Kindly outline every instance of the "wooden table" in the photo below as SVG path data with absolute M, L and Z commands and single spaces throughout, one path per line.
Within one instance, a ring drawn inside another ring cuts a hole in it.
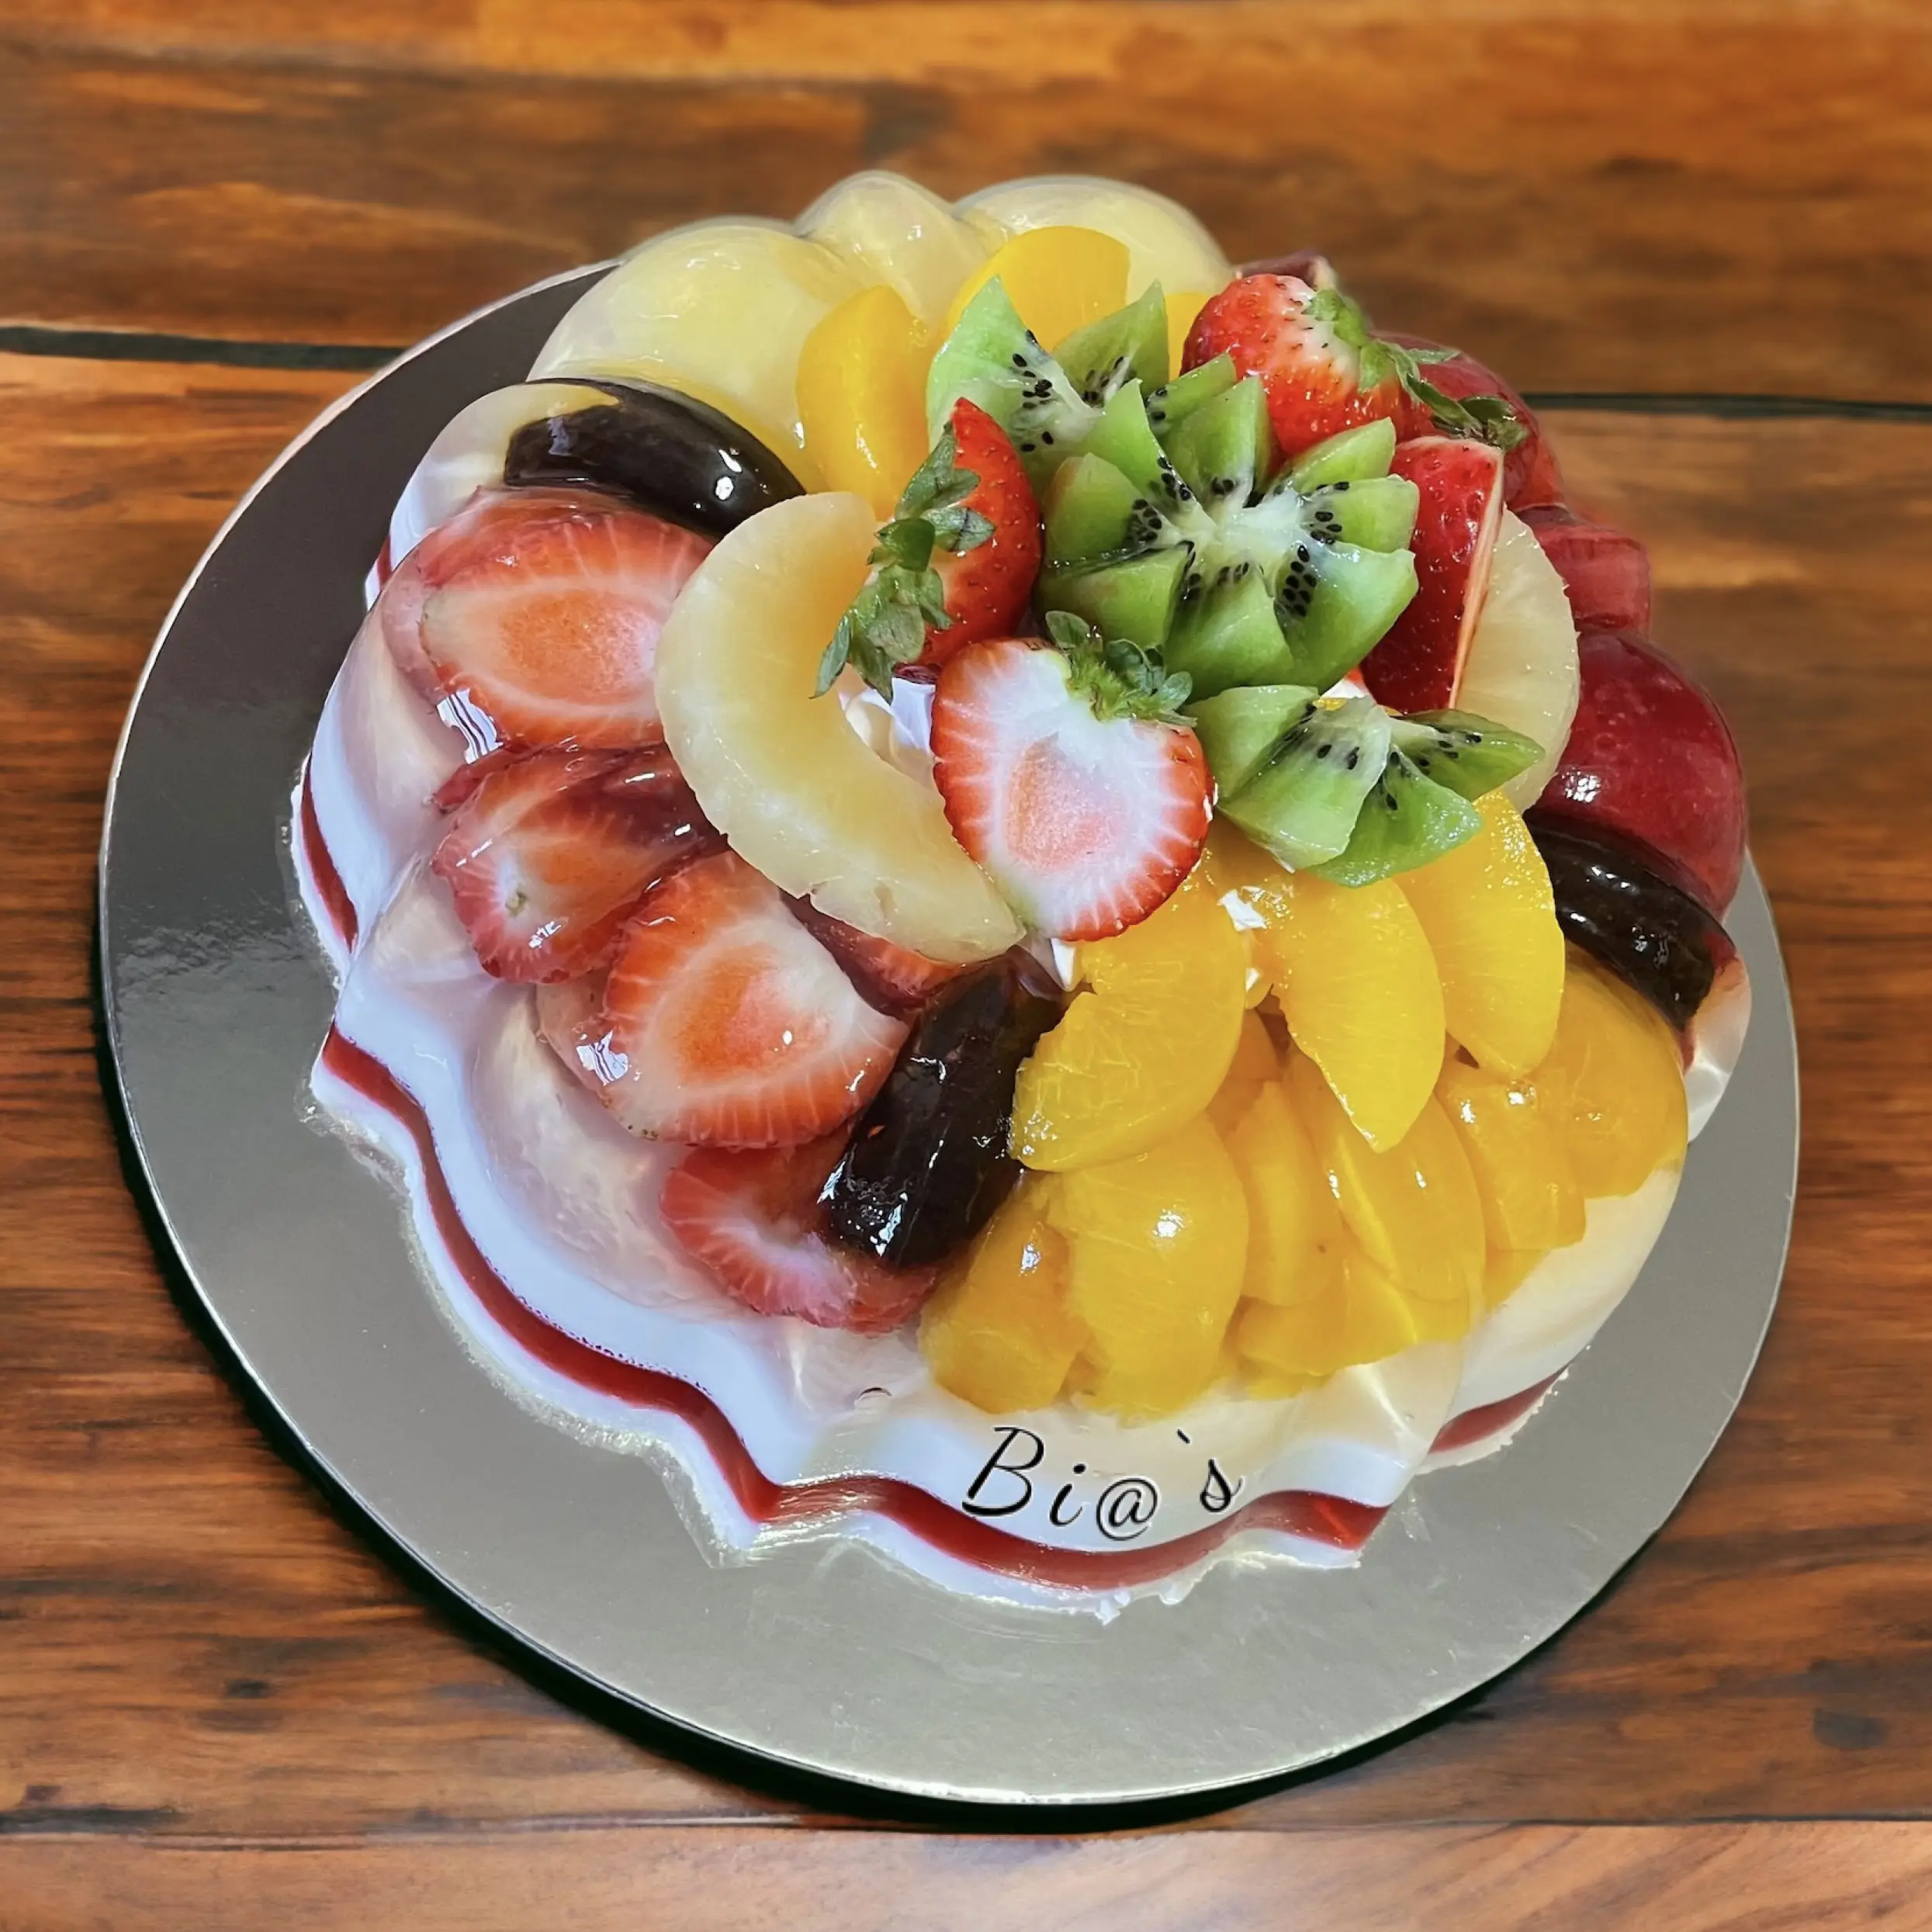
M 0 19 L 0 1932 L 87 1927 L 968 1927 L 1845 1926 L 1932 1916 L 1932 865 L 1923 826 L 1932 705 L 1931 11 L 1915 0 L 1377 0 L 1345 10 L 1282 0 L 425 0 L 7 1 Z M 1706 677 L 1733 719 L 1754 781 L 1754 843 L 1787 944 L 1805 1063 L 1803 1178 L 1784 1304 L 1739 1418 L 1673 1522 L 1584 1619 L 1515 1672 L 1405 1742 L 1190 1827 L 1112 1836 L 957 1836 L 957 1822 L 836 1816 L 822 1790 L 746 1787 L 630 1740 L 527 1680 L 380 1563 L 268 1446 L 165 1290 L 102 1104 L 89 957 L 102 783 L 132 683 L 170 597 L 239 490 L 355 370 L 483 299 L 692 214 L 740 208 L 788 215 L 839 175 L 874 163 L 914 171 L 944 191 L 1050 168 L 1129 173 L 1189 199 L 1238 255 L 1322 244 L 1386 322 L 1459 341 L 1544 395 L 1577 496 L 1653 543 L 1663 639 Z

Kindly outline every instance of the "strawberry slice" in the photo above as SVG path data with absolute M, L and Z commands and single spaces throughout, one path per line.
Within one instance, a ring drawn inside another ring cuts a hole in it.
M 525 983 L 568 980 L 608 962 L 629 912 L 650 888 L 688 859 L 722 844 L 665 751 L 647 753 L 545 753 L 490 767 L 462 798 L 431 859 L 431 869 L 450 885 L 455 909 L 486 971 L 500 978 Z
M 671 1235 L 734 1299 L 763 1315 L 793 1315 L 816 1325 L 871 1335 L 886 1332 L 908 1318 L 932 1291 L 940 1271 L 935 1267 L 897 1271 L 828 1239 L 818 1203 L 821 1189 L 843 1148 L 844 1135 L 836 1133 L 802 1146 L 750 1151 L 695 1148 L 666 1177 L 660 1208 Z
M 1416 595 L 1359 668 L 1362 680 L 1380 703 L 1401 712 L 1451 707 L 1486 592 L 1503 507 L 1502 453 L 1490 444 L 1430 436 L 1397 445 L 1391 471 L 1414 481 L 1421 495 L 1411 545 L 1419 583 Z
M 1187 694 L 1186 678 L 1162 678 L 1158 663 L 1130 643 L 1103 644 L 1081 620 L 1058 611 L 1048 618 L 1057 642 L 1007 638 L 973 645 L 946 666 L 935 695 L 932 737 L 936 777 L 954 833 L 1029 926 L 1062 940 L 1092 940 L 1112 936 L 1144 917 L 1166 898 L 1194 864 L 1208 830 L 1211 786 L 1200 743 L 1175 711 Z
M 961 965 L 934 961 L 886 939 L 871 935 L 819 910 L 808 899 L 787 898 L 792 912 L 834 955 L 863 997 L 882 1012 L 905 1018 L 918 1011 L 942 988 L 969 968 Z
M 955 403 L 947 431 L 908 486 L 871 556 L 874 573 L 841 621 L 821 663 L 818 691 L 822 696 L 848 662 L 881 694 L 889 698 L 895 670 L 932 674 L 970 642 L 1011 631 L 1026 608 L 1043 558 L 1043 528 L 1040 508 L 1018 455 L 998 423 L 974 403 L 962 398 Z
M 831 953 L 794 917 L 774 885 L 728 850 L 688 864 L 653 890 L 635 909 L 618 943 L 603 1000 L 610 1079 L 601 1097 L 633 1133 L 705 1144 L 747 1148 L 798 1144 L 822 1135 L 860 1111 L 885 1077 L 907 1030 L 905 1023 L 876 1011 L 855 989 Z
M 1422 373 L 1463 361 L 1454 350 L 1415 347 L 1373 334 L 1360 306 L 1331 280 L 1317 287 L 1295 273 L 1262 272 L 1245 275 L 1214 296 L 1200 311 L 1188 334 L 1182 362 L 1190 369 L 1227 353 L 1240 375 L 1257 374 L 1264 380 L 1275 438 L 1288 458 L 1342 431 L 1387 417 L 1410 435 L 1437 430 L 1512 448 L 1525 433 L 1508 400 L 1499 394 L 1455 390 Z M 1308 257 L 1311 272 L 1333 273 L 1321 258 Z
M 1651 613 L 1651 577 L 1647 552 L 1643 543 L 1621 531 L 1587 521 L 1560 504 L 1529 509 L 1523 518 L 1563 581 L 1577 630 L 1649 631 Z
M 380 602 L 384 632 L 399 664 L 462 737 L 473 759 L 500 747 L 621 750 L 662 742 L 653 677 L 656 639 L 677 593 L 710 549 L 710 539 L 595 494 L 536 490 L 484 494 L 419 545 L 386 586 Z
M 539 984 L 535 989 L 538 1033 L 575 1079 L 590 1092 L 601 1098 L 606 1085 L 625 1071 L 611 1054 L 608 1028 L 603 1019 L 603 1005 L 608 971 L 594 971 L 585 976 L 563 982 Z

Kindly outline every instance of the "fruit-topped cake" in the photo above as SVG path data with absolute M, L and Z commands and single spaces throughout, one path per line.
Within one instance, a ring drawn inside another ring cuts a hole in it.
M 1179 1588 L 1231 1552 L 1320 1564 L 1349 1561 L 1418 1470 L 1499 1448 L 1579 1355 L 1636 1277 L 1742 1043 L 1749 992 L 1723 919 L 1744 861 L 1744 804 L 1735 747 L 1713 703 L 1653 642 L 1644 550 L 1570 505 L 1537 418 L 1504 382 L 1456 349 L 1380 333 L 1319 254 L 1234 270 L 1191 216 L 1146 191 L 1096 180 L 1016 182 L 949 206 L 905 179 L 874 173 L 840 184 L 794 226 L 712 221 L 656 238 L 587 287 L 520 383 L 477 399 L 435 439 L 403 494 L 296 794 L 297 874 L 341 987 L 313 1084 L 326 1110 L 399 1168 L 430 1277 L 470 1345 L 521 1397 L 658 1454 L 714 1554 L 802 1533 L 860 1538 L 954 1588 L 1075 1604 Z

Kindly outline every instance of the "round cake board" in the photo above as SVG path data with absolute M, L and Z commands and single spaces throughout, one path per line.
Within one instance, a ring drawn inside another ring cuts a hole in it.
M 1768 905 L 1750 870 L 1729 923 L 1754 981 L 1755 1017 L 1731 1090 L 1691 1154 L 1678 1205 L 1635 1290 L 1511 1446 L 1487 1459 L 1418 1478 L 1349 1570 L 1234 1563 L 1213 1570 L 1178 1604 L 1142 1599 L 1113 1618 L 978 1601 L 922 1580 L 857 1544 L 808 1540 L 734 1563 L 706 1556 L 652 1462 L 552 1425 L 507 1393 L 462 1345 L 417 1269 L 397 1192 L 313 1117 L 306 1082 L 334 1004 L 331 980 L 294 896 L 287 854 L 289 798 L 322 703 L 363 611 L 362 584 L 397 493 L 443 423 L 475 396 L 518 379 L 595 268 L 538 285 L 435 336 L 347 396 L 290 445 L 230 518 L 182 593 L 141 680 L 114 769 L 100 867 L 100 943 L 107 1032 L 131 1142 L 161 1231 L 235 1364 L 340 1495 L 506 1639 L 679 1733 L 898 1797 L 1053 1807 L 1206 1801 L 1368 1745 L 1428 1716 L 1519 1661 L 1584 1607 L 1660 1527 L 1702 1466 L 1740 1397 L 1775 1302 L 1788 1234 L 1798 1143 L 1796 1058 L 1790 1006 Z

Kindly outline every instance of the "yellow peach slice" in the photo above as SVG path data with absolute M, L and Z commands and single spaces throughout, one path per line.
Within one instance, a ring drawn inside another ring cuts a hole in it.
M 1476 801 L 1484 827 L 1473 838 L 1421 867 L 1401 875 L 1400 884 L 1428 939 L 1441 979 L 1446 1030 L 1484 1068 L 1506 1075 L 1526 1075 L 1546 1056 L 1553 1040 L 1563 986 L 1565 947 L 1547 871 L 1520 813 L 1499 790 Z

